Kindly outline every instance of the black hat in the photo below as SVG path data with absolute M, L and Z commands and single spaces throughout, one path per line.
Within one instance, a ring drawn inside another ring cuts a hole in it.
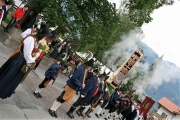
M 95 69 L 92 71 L 98 74 L 99 72 L 99 70 L 97 69 Z
M 41 24 L 40 32 L 39 30 L 36 35 L 37 36 L 48 36 L 49 37 L 53 35 L 50 33 L 48 28 L 46 24 Z
M 104 74 L 99 75 L 99 77 L 103 77 L 106 78 L 106 74 L 102 73 Z
M 53 40 L 51 41 L 53 41 L 57 40 L 55 39 L 56 35 L 56 31 L 54 30 L 52 31 L 51 32 L 52 36 L 49 37 Z
M 91 59 L 84 64 L 91 67 L 95 66 L 94 65 L 94 61 L 95 60 Z
M 121 88 L 116 88 L 115 91 L 122 91 Z

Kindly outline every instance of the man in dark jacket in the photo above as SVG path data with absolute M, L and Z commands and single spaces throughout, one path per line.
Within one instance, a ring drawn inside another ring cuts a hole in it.
M 63 92 L 61 94 L 54 102 L 50 108 L 49 110 L 49 114 L 53 117 L 57 117 L 57 115 L 55 111 L 59 108 L 61 104 L 65 102 L 69 104 L 71 103 L 73 98 L 74 98 L 75 95 L 77 90 L 80 88 L 84 89 L 83 88 L 85 87 L 84 80 L 85 82 L 86 73 L 92 69 L 94 64 L 94 60 L 92 59 L 90 60 L 76 69 L 72 76 L 72 77 L 69 78 L 69 80 L 67 80 L 67 83 L 65 87 Z M 72 109 L 76 109 L 74 107 L 70 110 L 73 111 L 75 111 Z
M 86 111 L 87 117 L 91 118 L 90 113 L 93 112 L 96 107 L 100 104 L 102 104 L 103 100 L 103 96 L 106 90 L 106 86 L 104 82 L 106 78 L 106 74 L 102 74 L 99 76 L 99 80 L 100 80 L 96 91 L 93 95 L 93 97 L 91 99 L 91 103 L 92 105 L 96 103 L 99 98 L 100 98 L 100 99 L 97 104 L 93 107 L 91 111 L 90 111 L 90 109 L 90 108 Z M 88 113 L 90 114 L 87 114 L 88 112 L 89 111 L 91 112 Z M 102 98 L 101 96 L 102 94 Z M 81 114 L 82 116 L 82 113 Z
M 91 99 L 94 93 L 97 88 L 98 83 L 98 79 L 97 74 L 98 74 L 98 70 L 94 70 L 93 72 L 93 76 L 89 79 L 85 85 L 85 88 L 80 90 L 80 94 L 81 93 L 79 98 L 77 100 L 72 106 L 67 113 L 67 114 L 71 119 L 74 118 L 73 113 L 76 108 L 84 104 L 84 105 L 88 104 L 88 103 Z
M 121 92 L 123 91 L 119 88 L 116 88 L 116 89 L 113 93 L 110 98 L 109 103 L 105 108 L 106 109 L 110 110 L 109 111 L 109 115 L 108 113 L 107 116 L 106 115 L 105 120 L 107 120 L 109 116 L 112 112 L 115 112 L 113 111 L 117 104 L 119 104 L 120 100 L 119 102 L 120 92 Z

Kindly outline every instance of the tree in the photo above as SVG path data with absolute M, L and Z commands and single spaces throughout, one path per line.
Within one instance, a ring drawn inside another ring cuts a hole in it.
M 148 23 L 152 21 L 154 19 L 150 16 L 151 14 L 151 12 L 152 14 L 154 10 L 159 8 L 163 6 L 164 5 L 172 5 L 174 2 L 174 0 L 147 0 L 149 1 L 145 0 L 126 0 L 128 1 L 124 2 L 127 14 L 129 15 L 129 17 L 131 20 L 135 25 L 135 26 L 140 27 L 144 24 L 142 23 Z

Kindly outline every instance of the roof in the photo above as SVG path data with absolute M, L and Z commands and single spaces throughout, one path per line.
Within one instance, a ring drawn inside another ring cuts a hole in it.
M 174 112 L 178 112 L 178 111 L 180 107 L 180 106 L 177 105 L 167 98 L 165 97 L 164 97 L 157 102 L 172 113 Z

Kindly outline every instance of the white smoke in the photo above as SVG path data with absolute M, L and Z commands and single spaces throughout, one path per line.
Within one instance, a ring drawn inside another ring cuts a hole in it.
M 111 50 L 105 52 L 104 56 L 102 57 L 107 61 L 106 65 L 111 68 L 112 68 L 113 71 L 117 70 L 117 68 L 121 65 L 131 56 L 134 51 L 138 50 L 138 43 L 140 42 L 140 38 L 138 36 L 139 33 L 137 32 L 141 32 L 137 29 L 134 30 L 130 32 L 129 33 L 129 34 L 122 36 L 121 41 L 117 43 L 114 44 Z M 118 57 L 120 60 L 117 61 Z
M 137 94 L 140 94 L 144 93 L 146 89 L 152 87 L 156 89 L 161 85 L 162 85 L 163 82 L 171 82 L 169 81 L 174 82 L 179 78 L 180 78 L 180 70 L 179 72 L 178 68 L 172 66 L 165 62 L 160 60 L 155 66 L 151 72 L 147 73 L 146 74 L 142 79 L 137 80 L 134 84 L 134 89 L 135 89 Z
M 164 63 L 166 62 L 158 62 L 156 66 L 151 73 L 146 73 L 145 76 L 139 76 L 139 78 L 132 79 L 137 75 L 138 72 L 144 73 L 143 72 L 147 71 L 150 65 L 146 62 L 144 64 L 138 61 L 133 67 L 128 74 L 128 76 L 124 79 L 123 84 L 126 84 L 129 80 L 133 80 L 134 82 L 133 89 L 136 90 L 136 94 L 139 94 L 141 97 L 143 93 L 144 94 L 146 89 L 151 87 L 158 88 L 158 86 L 162 85 L 163 82 L 167 82 L 177 79 L 175 78 L 180 78 L 180 71 L 174 67 L 169 67 L 172 66 Z M 139 30 L 133 30 L 128 34 L 123 36 L 120 42 L 119 42 L 114 45 L 113 45 L 112 49 L 106 52 L 105 53 L 103 57 L 107 61 L 106 65 L 111 68 L 114 71 L 127 60 L 128 60 L 133 53 L 135 51 L 139 48 L 138 44 L 140 41 L 140 39 L 138 35 L 137 37 L 138 32 L 137 31 Z M 148 54 L 144 54 L 144 56 L 150 56 L 155 53 L 151 53 L 149 52 Z M 120 58 L 120 59 L 118 62 L 117 59 Z

